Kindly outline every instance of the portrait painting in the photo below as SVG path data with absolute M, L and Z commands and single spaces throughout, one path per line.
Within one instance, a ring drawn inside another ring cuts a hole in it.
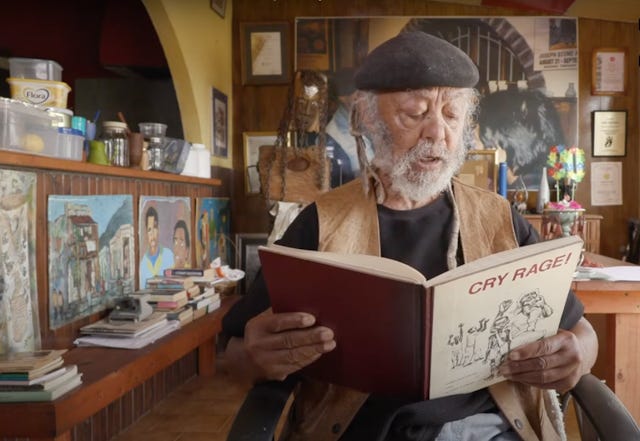
M 60 195 L 49 195 L 47 217 L 48 221 L 49 265 L 49 327 L 53 329 L 113 306 L 114 299 L 132 293 L 135 288 L 135 238 L 133 216 L 133 204 L 131 195 L 88 195 L 82 196 Z
M 478 68 L 480 80 L 476 86 L 479 97 L 476 132 L 466 140 L 470 150 L 502 149 L 506 155 L 509 188 L 516 188 L 517 183 L 524 182 L 527 188 L 536 190 L 541 180 L 541 174 L 551 147 L 558 145 L 577 145 L 578 54 L 577 41 L 577 19 L 568 17 L 347 17 L 331 18 L 309 17 L 296 19 L 296 42 L 321 41 L 324 29 L 329 29 L 333 42 L 320 52 L 331 61 L 321 65 L 317 63 L 317 56 L 311 59 L 309 45 L 298 44 L 296 52 L 296 69 L 319 68 L 328 76 L 331 90 L 355 90 L 347 84 L 354 80 L 339 73 L 356 70 L 366 55 L 380 44 L 401 32 L 410 31 L 422 31 L 446 40 L 468 54 Z M 348 125 L 331 122 L 341 114 L 336 111 L 328 116 L 327 143 L 333 145 L 335 157 L 355 158 L 355 143 L 349 141 Z M 328 129 L 334 126 L 343 128 L 334 134 Z M 357 161 L 351 160 L 353 170 L 358 171 Z M 329 107 L 340 109 L 338 102 Z
M 139 214 L 138 219 L 140 255 L 138 274 L 139 287 L 142 289 L 146 287 L 146 280 L 151 277 L 163 275 L 165 269 L 178 267 L 182 268 L 191 267 L 191 248 L 192 244 L 191 223 L 191 199 L 187 197 L 175 197 L 141 196 L 139 203 Z

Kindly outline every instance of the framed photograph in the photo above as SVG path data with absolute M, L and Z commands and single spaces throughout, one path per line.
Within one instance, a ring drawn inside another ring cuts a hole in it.
M 215 88 L 212 88 L 212 140 L 213 156 L 228 158 L 228 148 L 227 141 L 228 137 L 227 132 L 228 122 L 227 107 L 227 96 Z
M 487 149 L 485 150 L 470 150 L 467 154 L 467 158 L 460 170 L 458 176 L 463 182 L 493 191 L 497 191 L 498 179 L 499 157 L 499 149 Z
M 290 77 L 289 22 L 272 22 L 270 23 L 240 23 L 241 67 L 243 85 L 281 84 L 290 82 Z
M 592 157 L 622 157 L 626 156 L 626 138 L 627 110 L 622 110 L 618 111 L 592 111 L 592 140 L 593 146 Z
M 227 0 L 211 0 L 211 8 L 219 15 L 223 18 L 225 17 L 225 13 Z
M 263 145 L 274 145 L 277 137 L 277 131 L 270 132 L 267 131 L 263 132 L 243 132 L 243 139 L 244 161 L 246 167 L 245 176 L 245 190 L 246 194 L 256 194 L 260 193 L 260 184 L 259 175 L 257 167 L 259 156 L 259 148 Z
M 268 235 L 265 233 L 238 233 L 236 236 L 236 268 L 245 272 L 245 277 L 239 282 L 240 294 L 245 294 L 248 288 L 255 278 L 260 268 L 260 262 L 258 254 L 258 246 L 267 244 Z
M 622 95 L 626 93 L 627 87 L 627 71 L 626 67 L 627 59 L 627 50 L 623 48 L 597 48 L 593 50 L 592 61 L 592 78 L 591 89 L 592 95 Z
M 331 50 L 331 44 L 330 21 L 325 18 L 300 18 L 296 20 L 296 70 L 309 70 L 328 71 L 332 69 Z

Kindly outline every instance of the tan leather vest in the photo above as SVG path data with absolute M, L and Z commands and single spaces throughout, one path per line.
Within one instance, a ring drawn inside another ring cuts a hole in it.
M 325 251 L 380 255 L 380 238 L 376 202 L 373 194 L 365 194 L 360 180 L 356 180 L 322 195 L 316 200 L 319 222 L 319 249 Z M 283 433 L 283 439 L 292 441 L 337 440 L 342 434 L 367 398 L 366 393 L 340 386 L 306 379 L 298 385 L 290 420 Z M 460 224 L 460 240 L 464 262 L 468 262 L 493 253 L 516 247 L 517 243 L 508 202 L 497 194 L 468 185 L 454 179 L 454 195 L 459 212 Z M 560 436 L 546 410 L 553 407 L 547 392 L 506 381 L 490 387 L 489 391 L 500 408 L 523 439 L 528 440 L 561 440 Z M 554 422 L 559 416 L 554 415 Z

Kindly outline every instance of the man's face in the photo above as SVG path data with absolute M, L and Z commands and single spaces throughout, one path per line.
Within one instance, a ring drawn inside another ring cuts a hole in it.
M 176 268 L 184 268 L 189 258 L 188 254 L 189 250 L 188 245 L 186 241 L 186 236 L 184 228 L 177 228 L 174 233 L 173 242 L 174 264 Z
M 147 239 L 149 247 L 149 254 L 154 255 L 158 252 L 158 226 L 157 222 L 153 216 L 148 216 L 146 219 L 146 225 Z
M 377 143 L 374 139 L 375 157 L 374 164 L 390 175 L 392 188 L 410 199 L 419 200 L 441 192 L 464 161 L 465 149 L 462 141 L 469 108 L 469 93 L 465 89 L 451 88 L 432 88 L 413 91 L 387 92 L 378 94 L 378 113 L 381 123 L 383 136 Z

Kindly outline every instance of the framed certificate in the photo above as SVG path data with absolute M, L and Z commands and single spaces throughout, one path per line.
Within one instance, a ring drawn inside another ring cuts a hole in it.
M 626 49 L 618 48 L 599 48 L 593 50 L 592 63 L 592 95 L 621 95 L 625 94 L 627 86 L 626 57 Z
M 274 22 L 272 23 L 240 23 L 241 62 L 242 82 L 246 85 L 280 84 L 290 82 L 289 31 L 289 24 L 285 22 Z
M 592 157 L 622 157 L 626 155 L 626 132 L 627 110 L 622 110 L 618 111 L 592 111 L 592 140 L 593 148 Z

